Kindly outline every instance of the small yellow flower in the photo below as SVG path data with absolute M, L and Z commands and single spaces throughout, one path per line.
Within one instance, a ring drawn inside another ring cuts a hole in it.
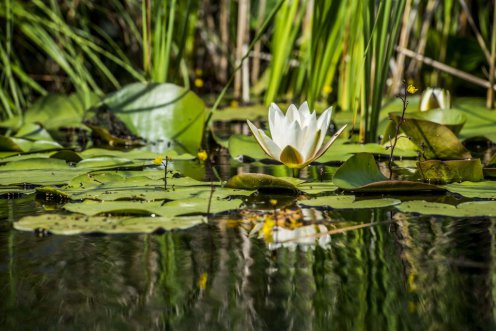
M 200 78 L 196 78 L 194 81 L 194 83 L 195 87 L 200 88 L 204 86 L 204 83 L 202 79 Z
M 206 287 L 208 279 L 208 274 L 205 272 L 201 274 L 198 281 L 198 285 L 199 289 L 204 290 Z
M 201 161 L 205 161 L 207 159 L 208 155 L 206 151 L 204 150 L 200 150 L 197 154 L 197 158 Z
M 331 85 L 326 85 L 324 86 L 322 91 L 324 95 L 327 95 L 331 93 L 332 91 L 333 90 Z
M 157 165 L 161 165 L 163 161 L 163 157 L 161 156 L 156 157 L 153 161 L 153 164 Z
M 272 206 L 273 206 L 277 205 L 278 201 L 275 199 L 270 199 L 269 201 Z
M 407 92 L 411 94 L 415 94 L 418 90 L 413 84 L 409 84 L 407 88 Z

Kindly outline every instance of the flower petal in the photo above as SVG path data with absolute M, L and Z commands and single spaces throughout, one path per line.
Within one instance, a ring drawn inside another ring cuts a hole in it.
M 314 154 L 315 156 L 316 152 L 320 146 L 318 146 L 318 141 L 319 143 L 322 134 L 323 134 L 321 130 L 319 129 L 314 134 L 314 136 L 307 140 L 307 144 L 303 147 L 302 152 L 305 158 L 305 162 L 309 161 L 311 162 L 314 158 Z
M 247 121 L 248 125 L 256 140 L 263 150 L 268 156 L 272 157 L 272 155 L 270 153 L 268 146 L 267 146 L 265 141 L 261 135 L 258 128 L 256 128 L 252 122 L 248 120 Z
M 328 129 L 330 122 L 332 111 L 332 106 L 324 111 L 318 119 L 317 122 L 317 129 L 319 129 L 322 131 L 322 135 L 320 137 L 317 145 L 317 149 L 319 149 L 322 145 Z
M 290 124 L 291 123 L 294 121 L 296 121 L 300 122 L 300 115 L 298 111 L 298 110 L 294 104 L 291 104 L 288 108 L 287 112 L 286 113 L 286 117 Z
M 281 153 L 280 157 L 280 161 L 290 168 L 301 168 L 304 164 L 304 160 L 302 156 L 293 146 L 289 145 L 287 145 L 283 150 Z
M 268 150 L 268 155 L 272 157 L 274 159 L 278 161 L 281 153 L 281 148 L 270 138 L 265 134 L 265 132 L 259 129 L 259 132 L 261 137 L 264 141 L 265 145 Z
M 319 149 L 313 158 L 313 160 L 317 159 L 318 158 L 328 150 L 330 146 L 334 143 L 338 136 L 343 132 L 346 127 L 346 125 L 343 126 L 343 127 L 336 132 L 326 144 Z
M 283 113 L 278 106 L 274 103 L 272 103 L 269 108 L 269 126 L 271 137 L 274 142 L 280 146 L 279 143 L 284 136 L 284 130 L 281 130 L 281 124 L 282 124 L 285 117 Z

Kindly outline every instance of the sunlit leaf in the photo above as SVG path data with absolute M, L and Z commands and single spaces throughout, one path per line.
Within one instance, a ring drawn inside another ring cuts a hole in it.
M 54 234 L 65 235 L 69 235 L 95 233 L 118 234 L 125 233 L 151 233 L 159 231 L 170 230 L 185 229 L 205 222 L 204 217 L 198 216 L 169 218 L 171 217 L 139 217 L 133 216 L 121 217 L 113 216 L 109 217 L 95 216 L 91 217 L 82 215 L 43 214 L 45 215 L 27 216 L 14 223 L 14 228 L 18 230 L 27 231 L 43 230 Z

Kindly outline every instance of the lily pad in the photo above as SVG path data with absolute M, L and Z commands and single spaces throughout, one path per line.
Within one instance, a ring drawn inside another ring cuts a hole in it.
M 447 127 L 443 125 L 425 120 L 415 119 L 411 118 L 403 122 L 400 129 L 419 147 L 423 154 L 428 159 L 470 159 L 471 155 L 454 133 Z M 396 113 L 391 113 L 390 116 L 397 124 L 400 118 Z
M 423 179 L 431 183 L 439 183 L 441 184 L 454 182 L 469 181 L 476 182 L 484 179 L 482 165 L 480 159 L 475 159 L 471 160 L 452 160 L 446 161 L 434 160 L 430 160 L 419 162 L 417 164 L 419 171 Z
M 444 189 L 434 185 L 420 182 L 397 180 L 389 180 L 381 173 L 373 156 L 367 153 L 361 153 L 353 156 L 338 169 L 334 175 L 333 181 L 336 186 L 346 191 L 378 193 L 389 192 L 408 192 L 431 191 L 444 191 Z
M 264 174 L 246 173 L 242 174 L 236 175 L 228 180 L 225 187 L 252 190 L 283 190 L 295 192 L 298 192 L 298 188 L 294 184 L 280 178 Z
M 14 223 L 14 228 L 18 230 L 29 231 L 44 230 L 54 234 L 65 235 L 85 234 L 94 233 L 120 234 L 127 233 L 151 233 L 159 231 L 167 230 L 186 229 L 205 222 L 205 218 L 200 216 L 169 218 L 171 217 L 107 217 L 95 216 L 91 217 L 80 215 L 45 214 L 36 216 L 27 216 Z
M 459 194 L 466 197 L 473 198 L 496 199 L 496 183 L 493 181 L 484 181 L 476 182 L 467 181 L 459 183 L 453 183 L 443 186 L 450 192 Z
M 15 137 L 20 138 L 31 140 L 38 140 L 53 141 L 52 137 L 51 136 L 40 124 L 36 123 L 26 123 L 16 132 Z
M 297 188 L 307 194 L 319 194 L 325 192 L 334 192 L 338 188 L 333 182 L 329 181 L 324 181 L 320 182 L 305 182 L 298 185 L 297 184 Z
M 124 123 L 132 133 L 149 141 L 164 142 L 156 147 L 167 148 L 167 142 L 171 142 L 175 149 L 183 152 L 196 153 L 203 137 L 203 129 L 205 117 L 205 106 L 202 100 L 194 93 L 186 89 L 173 84 L 155 84 L 135 83 L 127 86 L 105 98 L 102 102 Z
M 208 210 L 209 199 L 201 198 L 193 198 L 167 202 L 164 204 L 160 201 L 141 201 L 137 202 L 133 201 L 108 201 L 102 202 L 100 201 L 86 200 L 80 203 L 67 203 L 62 207 L 66 210 L 91 216 L 102 214 L 121 214 L 144 215 L 150 215 L 150 214 L 170 217 L 188 214 L 206 214 Z M 211 201 L 210 209 L 210 213 L 217 213 L 231 210 L 238 209 L 243 202 L 238 199 L 218 199 L 214 197 Z
M 50 94 L 40 98 L 34 103 L 32 107 L 27 110 L 24 116 L 24 123 L 38 123 L 48 130 L 55 130 L 61 127 L 77 127 L 81 126 L 83 115 L 85 110 L 97 102 L 99 98 L 94 93 L 75 93 L 68 96 L 66 95 Z
M 49 141 L 41 140 L 33 141 L 21 138 L 8 137 L 4 136 L 0 136 L 0 151 L 24 152 L 34 152 L 49 151 L 53 150 L 62 149 L 63 147 L 59 144 L 53 141 Z
M 456 206 L 442 203 L 429 202 L 421 200 L 412 201 L 404 202 L 397 207 L 400 211 L 405 212 L 433 215 L 449 216 L 454 217 L 476 217 L 481 216 L 496 217 L 496 201 L 475 201 L 462 203 Z
M 388 198 L 376 199 L 363 199 L 357 200 L 355 196 L 349 195 L 335 195 L 331 196 L 322 196 L 312 199 L 299 202 L 300 205 L 316 207 L 329 207 L 335 209 L 362 209 L 377 208 L 381 208 L 398 205 L 402 202 L 397 199 Z
M 228 146 L 229 152 L 232 158 L 237 159 L 243 156 L 247 156 L 253 159 L 259 160 L 264 159 L 270 159 L 270 157 L 266 155 L 253 136 L 247 136 L 234 134 L 229 138 L 228 142 Z
M 405 118 L 407 121 L 412 119 L 428 121 L 443 125 L 447 127 L 456 135 L 460 132 L 467 120 L 466 116 L 460 111 L 452 108 L 453 109 L 434 109 L 427 111 L 411 112 L 405 113 Z M 393 116 L 398 118 L 402 116 L 400 112 L 393 112 Z

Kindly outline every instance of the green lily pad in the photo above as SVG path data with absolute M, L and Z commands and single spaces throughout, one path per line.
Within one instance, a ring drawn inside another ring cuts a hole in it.
M 452 160 L 446 161 L 434 160 L 430 160 L 419 162 L 417 164 L 419 171 L 423 179 L 431 183 L 439 183 L 441 184 L 453 182 L 469 181 L 476 182 L 484 179 L 482 165 L 480 159 L 475 159 L 471 160 Z
M 226 187 L 231 188 L 243 189 L 252 190 L 283 190 L 295 192 L 298 192 L 298 188 L 292 183 L 280 178 L 264 174 L 246 173 L 243 174 L 235 175 L 226 182 Z
M 270 157 L 264 153 L 264 152 L 253 136 L 248 136 L 233 134 L 235 135 L 231 135 L 228 141 L 228 147 L 231 158 L 237 159 L 243 156 L 247 156 L 256 160 L 266 159 L 270 159 Z
M 186 89 L 173 84 L 157 84 L 133 83 L 110 95 L 102 101 L 128 128 L 134 134 L 152 142 L 164 142 L 157 146 L 166 149 L 167 142 L 171 142 L 176 150 L 185 152 L 194 153 L 199 149 L 203 135 L 203 129 L 205 117 L 205 106 L 202 100 L 194 93 Z
M 194 198 L 171 201 L 164 204 L 160 201 L 108 201 L 102 202 L 100 201 L 86 200 L 80 203 L 67 203 L 62 207 L 69 211 L 84 214 L 90 216 L 113 213 L 111 214 L 157 215 L 170 217 L 188 214 L 206 214 L 208 210 L 209 199 L 201 198 Z M 210 213 L 216 213 L 238 209 L 243 202 L 238 199 L 218 199 L 214 197 L 211 201 L 210 209 Z
M 381 173 L 373 156 L 367 153 L 361 153 L 355 155 L 345 162 L 334 174 L 333 181 L 336 186 L 346 191 L 363 192 L 375 192 L 379 193 L 388 192 L 407 192 L 430 191 L 444 191 L 444 189 L 434 185 L 420 182 L 397 180 L 389 180 Z
M 6 165 L 0 166 L 0 171 L 15 170 L 40 170 L 44 169 L 48 170 L 63 169 L 71 169 L 64 160 L 48 158 L 29 158 L 31 159 L 26 159 L 7 163 Z
M 466 197 L 473 198 L 496 199 L 496 182 L 492 181 L 484 181 L 476 182 L 467 181 L 459 183 L 453 183 L 443 186 L 450 192 L 459 194 Z
M 134 161 L 125 158 L 111 157 L 94 157 L 96 158 L 85 159 L 79 162 L 76 166 L 79 169 L 106 169 L 124 167 L 139 167 L 144 165 L 144 162 Z
M 40 124 L 36 123 L 27 123 L 22 126 L 21 126 L 17 132 L 16 131 L 15 137 L 20 138 L 31 140 L 38 140 L 53 141 L 53 139 L 47 130 L 44 129 Z
M 333 196 L 321 196 L 313 199 L 305 200 L 299 202 L 300 205 L 316 207 L 329 207 L 335 209 L 362 209 L 377 208 L 381 208 L 398 205 L 402 201 L 395 199 L 390 198 L 374 199 L 366 199 L 356 200 L 355 196 L 349 195 L 335 195 Z
M 328 181 L 325 181 L 321 182 L 305 182 L 298 185 L 297 184 L 297 188 L 307 194 L 319 194 L 325 192 L 334 192 L 338 187 L 332 182 Z
M 80 126 L 85 110 L 97 102 L 99 98 L 94 93 L 75 93 L 68 96 L 66 95 L 51 94 L 41 97 L 34 103 L 32 107 L 27 110 L 24 116 L 24 123 L 38 123 L 48 130 L 55 130 L 61 127 L 67 127 Z
M 37 152 L 55 150 L 64 148 L 61 145 L 53 141 L 47 141 L 43 140 L 33 141 L 21 138 L 8 137 L 4 136 L 0 136 L 0 150 L 10 152 Z
M 30 216 L 24 217 L 14 223 L 14 228 L 23 231 L 33 231 L 42 229 L 51 233 L 61 235 L 68 235 L 98 233 L 114 234 L 133 233 L 152 233 L 158 231 L 169 230 L 186 229 L 205 222 L 205 218 L 200 216 L 169 218 L 171 217 L 107 217 L 95 216 L 91 217 L 79 215 L 43 214 L 45 215 Z
M 60 185 L 65 184 L 70 181 L 74 177 L 90 170 L 82 170 L 71 168 L 65 169 L 53 169 L 31 170 L 30 169 L 24 170 L 6 170 L 4 171 L 0 170 L 0 185 L 23 185 L 27 184 L 36 185 Z
M 423 155 L 428 159 L 470 159 L 471 155 L 454 133 L 447 127 L 443 125 L 425 120 L 415 119 L 411 118 L 403 122 L 400 129 L 423 151 Z M 400 119 L 400 117 L 394 113 L 391 113 L 390 116 L 397 124 Z
M 421 200 L 417 200 L 413 201 L 404 202 L 395 208 L 397 208 L 403 212 L 415 213 L 431 215 L 436 215 L 456 217 L 476 217 L 481 216 L 496 217 L 496 201 L 475 201 L 462 203 L 456 206 L 441 203 L 429 202 Z
M 108 172 L 86 174 L 72 179 L 68 185 L 64 187 L 55 187 L 49 186 L 36 188 L 37 192 L 51 197 L 56 196 L 63 199 L 80 200 L 88 199 L 105 201 L 128 200 L 156 201 L 157 200 L 176 200 L 194 198 L 200 198 L 208 199 L 212 193 L 212 188 L 209 184 L 201 182 L 199 186 L 197 181 L 191 180 L 191 187 L 184 185 L 190 182 L 187 178 L 172 178 L 168 179 L 168 190 L 164 189 L 163 180 L 152 180 L 144 176 L 128 177 L 127 178 L 119 174 Z M 231 196 L 243 196 L 251 194 L 252 191 L 225 188 L 214 185 L 213 198 L 225 198 Z
M 447 127 L 456 135 L 460 132 L 467 120 L 466 116 L 460 111 L 452 108 L 453 109 L 434 109 L 427 111 L 411 112 L 405 113 L 405 118 L 407 121 L 412 119 L 428 121 L 443 125 Z M 398 118 L 401 117 L 401 112 L 393 112 L 393 116 Z

